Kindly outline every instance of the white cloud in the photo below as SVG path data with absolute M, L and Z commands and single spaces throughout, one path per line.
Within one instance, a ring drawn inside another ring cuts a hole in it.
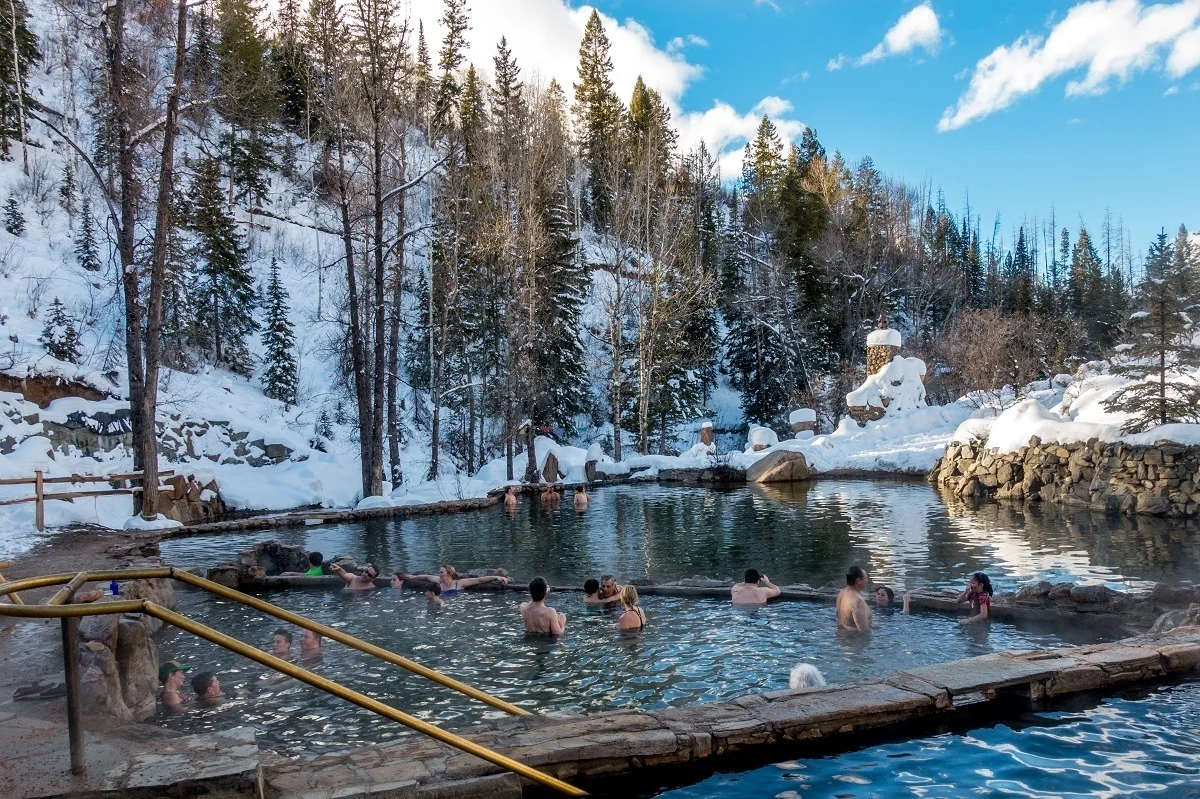
M 704 141 L 710 152 L 719 153 L 718 163 L 723 180 L 739 178 L 745 144 L 755 137 L 763 113 L 771 118 L 785 144 L 798 141 L 806 127 L 803 123 L 786 117 L 794 108 L 787 100 L 774 96 L 767 96 L 746 114 L 740 114 L 728 103 L 717 101 L 708 111 L 684 113 L 676 121 L 680 131 L 680 145 L 686 149 Z
M 708 42 L 704 38 L 694 34 L 689 34 L 685 37 L 676 37 L 667 42 L 666 51 L 673 54 L 678 52 L 689 46 L 700 47 L 708 47 Z
M 771 9 L 778 13 L 781 11 L 779 5 L 773 0 L 754 0 L 754 7 L 766 7 Z
M 1114 81 L 1125 82 L 1135 73 L 1163 65 L 1163 50 L 1172 47 L 1164 65 L 1169 75 L 1178 78 L 1200 65 L 1200 0 L 1182 0 L 1174 3 L 1145 6 L 1138 0 L 1094 0 L 1073 6 L 1062 20 L 1056 23 L 1046 37 L 1025 34 L 1010 45 L 1000 46 L 976 64 L 969 86 L 954 106 L 945 110 L 938 125 L 939 131 L 955 130 L 1007 107 L 1038 88 L 1046 81 L 1066 73 L 1086 68 L 1083 76 L 1066 84 L 1066 96 L 1103 94 Z
M 1179 89 L 1177 85 L 1172 85 L 1165 90 L 1163 94 L 1164 97 L 1172 96 L 1178 93 Z
M 688 86 L 702 75 L 703 68 L 688 61 L 682 50 L 687 47 L 708 47 L 708 42 L 695 34 L 673 39 L 661 50 L 655 43 L 649 30 L 632 18 L 621 22 L 600 14 L 611 45 L 614 90 L 627 103 L 638 75 L 661 95 L 671 109 L 681 135 L 681 146 L 686 149 L 704 140 L 710 152 L 718 154 L 725 177 L 739 176 L 743 143 L 753 136 L 763 113 L 768 113 L 787 142 L 799 137 L 805 125 L 787 117 L 792 105 L 775 97 L 764 98 L 749 113 L 739 114 L 730 104 L 718 100 L 706 111 L 680 112 L 682 98 Z M 573 9 L 562 0 L 493 0 L 471 4 L 467 59 L 490 76 L 497 41 L 504 35 L 525 77 L 556 78 L 570 97 L 578 64 L 578 48 L 592 7 L 584 5 Z M 423 20 L 429 48 L 435 59 L 443 34 L 439 23 L 444 0 L 411 0 L 412 18 Z M 770 0 L 758 0 L 755 4 L 776 7 Z
M 901 17 L 885 35 L 883 40 L 856 62 L 860 66 L 870 64 L 891 56 L 907 53 L 919 48 L 932 52 L 936 51 L 942 37 L 942 30 L 937 16 L 929 1 L 915 7 Z
M 826 65 L 826 70 L 832 72 L 841 69 L 845 64 L 847 60 L 845 55 L 840 54 L 836 57 L 829 60 Z

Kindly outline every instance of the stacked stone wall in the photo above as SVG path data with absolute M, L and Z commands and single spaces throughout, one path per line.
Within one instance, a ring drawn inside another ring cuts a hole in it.
M 1027 446 L 1009 454 L 990 451 L 979 441 L 950 445 L 929 475 L 930 482 L 965 498 L 1028 501 L 1045 501 L 1085 506 L 1116 513 L 1185 517 L 1195 517 L 1200 509 L 1200 446 L 1186 446 L 1164 441 L 1149 447 L 1093 440 L 1064 444 L 1044 443 L 1034 436 Z

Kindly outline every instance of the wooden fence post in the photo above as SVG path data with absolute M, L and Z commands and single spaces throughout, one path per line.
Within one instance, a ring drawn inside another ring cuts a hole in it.
M 45 527 L 44 510 L 44 496 L 43 473 L 41 470 L 35 470 L 35 518 L 37 529 L 43 532 Z

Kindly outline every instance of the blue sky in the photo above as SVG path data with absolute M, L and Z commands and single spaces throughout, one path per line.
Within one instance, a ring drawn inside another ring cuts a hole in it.
M 525 72 L 553 76 L 569 86 L 577 59 L 579 35 L 593 5 L 601 12 L 612 41 L 616 88 L 624 94 L 639 73 L 671 103 L 685 143 L 701 138 L 721 153 L 726 178 L 736 173 L 741 147 L 763 110 L 769 111 L 785 135 L 798 136 L 804 125 L 815 127 L 827 150 L 840 150 L 851 162 L 869 154 L 880 169 L 916 185 L 924 181 L 942 189 L 951 208 L 961 210 L 968 197 L 987 234 L 998 211 L 1006 240 L 1024 219 L 1043 219 L 1054 207 L 1058 224 L 1076 230 L 1082 222 L 1098 234 L 1107 207 L 1125 220 L 1135 250 L 1143 250 L 1160 227 L 1200 226 L 1200 0 L 1171 0 L 1155 6 L 1135 0 L 1054 1 L 914 0 L 589 0 L 472 0 L 471 60 L 487 67 L 498 36 L 505 34 Z M 413 0 L 413 8 L 435 42 L 442 0 Z
M 701 37 L 708 45 L 687 47 L 688 60 L 705 69 L 680 97 L 683 109 L 706 109 L 718 97 L 741 109 L 751 107 L 765 95 L 775 95 L 792 103 L 791 117 L 815 128 L 828 150 L 839 149 L 852 160 L 869 154 L 880 168 L 914 183 L 927 180 L 944 189 L 949 205 L 961 209 L 969 191 L 972 207 L 985 214 L 984 229 L 991 228 L 990 215 L 999 211 L 1005 232 L 1026 216 L 1045 216 L 1053 205 L 1061 226 L 1099 228 L 1106 207 L 1123 216 L 1139 250 L 1163 224 L 1171 231 L 1182 221 L 1193 231 L 1200 227 L 1200 68 L 1172 80 L 1162 64 L 1112 77 L 1102 94 L 1066 96 L 1066 84 L 1087 74 L 1086 65 L 1046 79 L 1036 91 L 1018 98 L 1008 107 L 953 130 L 938 132 L 938 121 L 968 88 L 975 64 L 1001 45 L 1010 45 L 1024 34 L 1047 35 L 1075 3 L 1044 2 L 932 2 L 942 35 L 934 48 L 920 47 L 857 67 L 851 61 L 869 52 L 915 3 L 892 0 L 853 2 L 834 0 L 775 0 L 774 4 L 720 0 L 599 0 L 593 5 L 616 19 L 634 18 L 651 30 L 657 43 L 691 35 Z M 843 54 L 848 61 L 841 69 L 828 71 L 829 61 Z

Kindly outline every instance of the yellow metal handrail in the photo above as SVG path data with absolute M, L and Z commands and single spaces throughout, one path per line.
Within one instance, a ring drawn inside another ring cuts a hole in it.
M 126 613 L 141 613 L 154 617 L 273 669 L 536 782 L 571 796 L 584 796 L 585 792 L 561 780 L 380 702 L 305 669 L 261 651 L 243 642 L 148 600 L 125 600 L 94 604 L 68 604 L 78 586 L 94 581 L 169 578 L 179 580 L 243 603 L 408 669 L 502 709 L 512 708 L 525 716 L 528 712 L 392 653 L 273 605 L 172 567 L 50 575 L 0 584 L 0 595 L 66 583 L 45 605 L 0 604 L 0 615 L 27 618 L 59 618 L 63 620 L 64 657 L 67 661 L 68 699 L 73 771 L 83 772 L 82 734 L 78 724 L 77 691 L 77 658 L 74 652 L 75 627 L 78 617 Z

